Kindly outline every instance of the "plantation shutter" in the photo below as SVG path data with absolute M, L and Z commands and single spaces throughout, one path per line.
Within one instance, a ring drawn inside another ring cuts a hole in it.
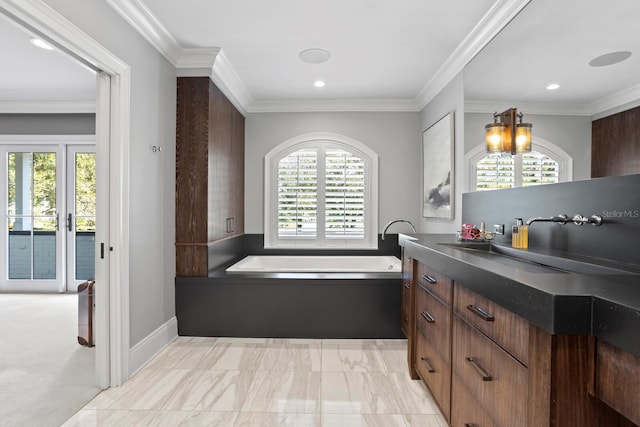
M 496 189 L 511 188 L 515 186 L 515 166 L 512 156 L 503 157 L 494 155 L 489 155 L 478 161 L 476 169 L 476 191 L 484 191 Z
M 549 157 L 538 152 L 524 153 L 522 159 L 522 187 L 554 183 L 559 182 L 559 163 Z
M 278 236 L 286 238 L 315 238 L 317 233 L 317 175 L 317 149 L 301 149 L 281 159 L 278 164 Z
M 341 149 L 327 149 L 325 153 L 325 236 L 328 240 L 332 238 L 365 239 L 365 226 L 364 222 L 365 204 L 364 196 L 365 188 L 365 168 L 363 160 Z
M 560 164 L 548 156 L 539 152 L 533 151 L 515 156 L 506 156 L 488 155 L 479 160 L 476 165 L 476 191 L 481 191 L 517 187 L 523 187 L 555 183 L 560 181 Z

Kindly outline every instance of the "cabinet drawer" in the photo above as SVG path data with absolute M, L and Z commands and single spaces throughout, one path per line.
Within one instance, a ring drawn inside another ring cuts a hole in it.
M 476 427 L 493 426 L 500 427 L 527 426 L 526 411 L 528 375 L 527 368 L 477 330 L 457 316 L 453 316 L 454 322 L 452 363 L 452 426 L 472 425 Z
M 634 423 L 640 426 L 640 357 L 633 355 L 598 339 L 596 354 L 596 365 L 595 380 L 596 396 Z
M 528 365 L 528 351 L 529 325 L 527 321 L 520 317 L 487 299 L 469 290 L 459 283 L 455 283 L 454 297 L 454 312 L 484 333 L 525 365 Z
M 450 359 L 451 335 L 451 309 L 443 304 L 418 285 L 416 288 L 416 311 L 415 315 L 416 329 L 416 334 L 421 333 L 426 337 L 429 346 L 433 348 L 445 362 L 449 363 Z
M 426 289 L 428 289 L 446 304 L 451 305 L 452 300 L 453 284 L 452 280 L 444 276 L 422 263 L 418 263 L 417 272 L 417 283 L 424 287 Z
M 451 367 L 449 356 L 445 361 L 441 356 L 441 352 L 428 337 L 420 330 L 416 330 L 416 370 L 421 378 L 428 388 L 446 419 L 450 420 L 451 400 Z

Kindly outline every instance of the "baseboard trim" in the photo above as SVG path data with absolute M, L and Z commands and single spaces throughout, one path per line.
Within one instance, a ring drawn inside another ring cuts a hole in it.
M 173 317 L 131 348 L 129 358 L 129 378 L 132 376 L 152 359 L 156 355 L 177 337 L 177 318 Z

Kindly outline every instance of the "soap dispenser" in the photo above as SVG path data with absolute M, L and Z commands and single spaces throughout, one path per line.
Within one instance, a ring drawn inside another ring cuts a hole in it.
M 524 225 L 522 218 L 516 218 L 516 224 L 512 228 L 512 247 L 519 249 L 528 249 L 528 225 Z

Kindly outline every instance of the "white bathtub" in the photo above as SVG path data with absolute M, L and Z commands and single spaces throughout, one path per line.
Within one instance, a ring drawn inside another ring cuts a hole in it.
M 401 262 L 399 258 L 392 256 L 274 256 L 250 255 L 226 269 L 227 272 L 240 272 L 249 273 L 253 272 L 268 273 L 290 272 L 311 273 L 386 273 L 401 272 Z

